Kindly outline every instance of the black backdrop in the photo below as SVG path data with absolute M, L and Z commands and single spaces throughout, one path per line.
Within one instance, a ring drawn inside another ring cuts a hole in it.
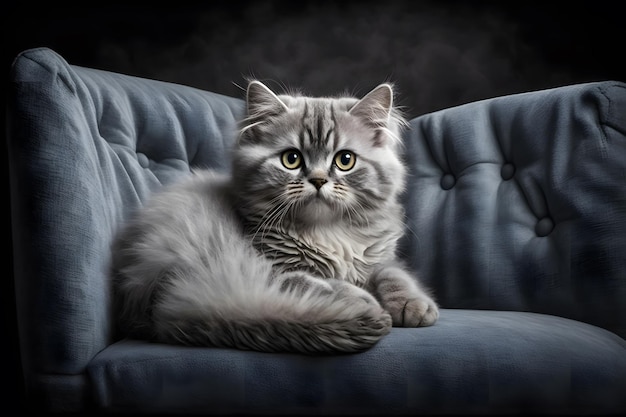
M 244 85 L 246 76 L 255 76 L 275 86 L 298 87 L 311 94 L 364 93 L 381 81 L 394 80 L 401 94 L 400 101 L 411 116 L 486 97 L 591 80 L 626 78 L 626 66 L 623 62 L 625 18 L 620 21 L 618 2 L 586 1 L 563 2 L 537 1 L 393 1 L 248 1 L 198 1 L 185 6 L 160 5 L 138 6 L 131 2 L 85 7 L 61 7 L 55 1 L 46 6 L 18 2 L 8 11 L 10 27 L 5 29 L 9 45 L 6 63 L 21 50 L 35 46 L 50 46 L 71 63 L 180 83 L 235 96 L 243 94 L 236 85 Z
M 12 59 L 23 49 L 48 45 L 73 64 L 180 83 L 233 96 L 242 96 L 246 77 L 254 76 L 274 87 L 299 88 L 309 94 L 364 93 L 382 81 L 395 81 L 399 91 L 399 101 L 409 117 L 484 98 L 574 83 L 609 79 L 626 81 L 626 65 L 624 61 L 626 22 L 616 2 L 596 0 L 567 2 L 535 1 L 316 1 L 242 1 L 232 0 L 142 5 L 130 2 L 91 2 L 92 6 L 64 5 L 54 1 L 44 5 L 25 1 L 8 1 L 2 5 L 4 24 L 3 74 L 7 80 Z M 6 273 L 2 277 L 3 334 L 9 359 L 18 358 L 10 250 L 5 250 Z M 4 404 L 14 404 L 20 397 L 19 362 L 10 360 L 10 367 L 2 373 L 11 389 L 0 390 L 11 397 Z M 5 247 L 10 248 L 10 218 L 5 214 Z M 3 186 L 7 186 L 6 150 L 3 145 Z

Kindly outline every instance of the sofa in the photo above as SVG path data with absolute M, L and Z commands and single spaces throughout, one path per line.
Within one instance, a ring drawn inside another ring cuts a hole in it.
M 8 82 L 7 135 L 16 313 L 25 396 L 28 407 L 40 412 L 161 415 L 262 415 L 563 414 L 620 414 L 626 412 L 626 82 L 605 80 L 490 98 L 414 117 L 404 135 L 406 162 L 411 173 L 403 200 L 406 207 L 406 231 L 399 253 L 433 291 L 441 309 L 439 321 L 429 328 L 395 328 L 372 348 L 355 354 L 317 356 L 168 345 L 130 339 L 115 332 L 109 271 L 110 244 L 118 226 L 154 192 L 201 166 L 229 171 L 228 153 L 244 109 L 242 97 L 229 97 L 188 86 L 73 65 L 48 47 L 23 50 L 14 60 Z

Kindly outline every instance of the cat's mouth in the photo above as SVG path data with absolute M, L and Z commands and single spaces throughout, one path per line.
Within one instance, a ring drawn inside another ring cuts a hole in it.
M 311 205 L 313 206 L 318 205 L 324 205 L 330 207 L 332 206 L 332 203 L 329 198 L 318 191 L 318 192 L 309 197 L 306 202 L 305 205 Z
M 334 219 L 335 217 L 336 204 L 333 199 L 320 190 L 309 195 L 301 205 L 299 210 L 301 219 L 308 222 L 313 222 L 317 223 L 322 222 L 327 222 Z
M 322 203 L 330 207 L 334 207 L 334 202 L 332 197 L 328 195 L 328 193 L 323 189 L 321 188 L 315 192 L 312 196 L 310 200 L 310 202 L 314 203 Z

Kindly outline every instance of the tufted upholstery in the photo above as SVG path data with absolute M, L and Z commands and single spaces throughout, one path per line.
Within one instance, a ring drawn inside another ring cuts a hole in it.
M 118 338 L 113 334 L 107 266 L 111 236 L 126 217 L 163 184 L 173 182 L 198 165 L 227 170 L 230 139 L 243 109 L 243 101 L 184 86 L 74 66 L 47 48 L 25 51 L 17 57 L 12 68 L 8 108 L 8 137 L 16 295 L 20 343 L 28 399 L 45 410 L 175 414 L 324 413 L 335 414 L 569 412 L 626 412 L 626 273 L 626 85 L 618 82 L 590 83 L 496 98 L 435 112 L 412 120 L 406 136 L 406 156 L 411 175 L 405 198 L 408 228 L 400 250 L 434 291 L 443 308 L 437 325 L 418 329 L 395 329 L 371 350 L 355 355 L 316 357 L 162 345 Z
M 224 158 L 229 138 L 242 109 L 240 100 L 173 85 L 84 68 L 71 68 L 60 56 L 42 47 L 25 53 L 14 62 L 9 107 L 11 195 L 14 228 L 13 239 L 20 334 L 28 384 L 34 384 L 49 393 L 50 401 L 66 402 L 65 393 L 72 392 L 72 401 L 80 400 L 73 395 L 74 388 L 85 385 L 83 372 L 90 359 L 112 341 L 109 292 L 107 276 L 109 244 L 118 223 L 156 188 L 189 172 L 190 166 L 211 166 L 222 169 L 228 166 Z M 40 373 L 31 376 L 42 380 L 29 380 L 34 369 Z
M 414 267 L 431 286 L 444 305 L 451 308 L 501 309 L 550 313 L 600 325 L 626 337 L 626 156 L 626 85 L 617 81 L 573 86 L 491 99 L 433 113 L 413 120 L 407 139 L 407 156 L 412 173 L 406 200 L 410 233 L 406 235 L 404 250 Z

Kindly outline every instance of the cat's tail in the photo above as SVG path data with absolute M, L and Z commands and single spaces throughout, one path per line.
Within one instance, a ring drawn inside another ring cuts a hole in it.
M 364 290 L 345 282 L 337 280 L 315 280 L 318 284 L 297 288 L 286 289 L 278 284 L 247 288 L 243 291 L 230 291 L 230 298 L 207 300 L 201 294 L 185 295 L 178 299 L 155 304 L 152 311 L 157 339 L 163 342 L 202 346 L 227 347 L 268 352 L 296 352 L 308 354 L 341 353 L 359 352 L 370 348 L 389 332 L 392 325 L 391 317 L 380 305 L 373 296 Z

